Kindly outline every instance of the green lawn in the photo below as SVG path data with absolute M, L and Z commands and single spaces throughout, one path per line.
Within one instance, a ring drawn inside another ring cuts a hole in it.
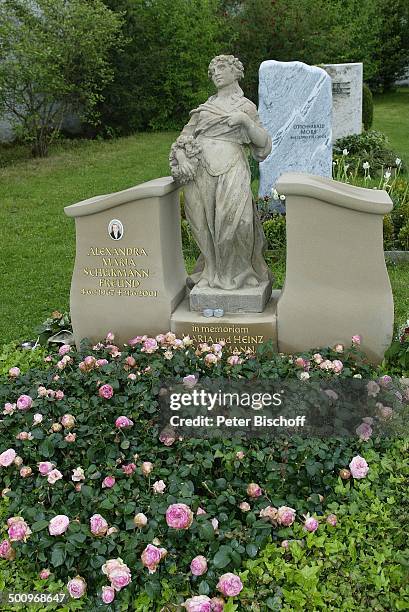
M 68 310 L 70 281 L 75 252 L 75 230 L 73 220 L 65 217 L 63 207 L 98 194 L 114 192 L 168 173 L 168 151 L 177 134 L 166 132 L 153 134 L 143 134 L 111 141 L 74 141 L 55 147 L 47 160 L 27 160 L 25 151 L 21 147 L 0 149 L 0 267 L 2 282 L 0 309 L 0 337 L 2 342 L 33 337 L 34 327 L 45 319 L 52 310 Z M 374 127 L 385 132 L 399 155 L 409 163 L 409 88 L 396 93 L 376 98 Z M 409 263 L 391 268 L 391 279 L 395 295 L 397 319 L 399 323 L 409 315 Z
M 405 160 L 407 165 L 409 165 L 409 87 L 401 88 L 398 91 L 377 96 L 373 99 L 375 103 L 373 129 L 383 131 L 389 138 L 392 148 L 401 159 Z

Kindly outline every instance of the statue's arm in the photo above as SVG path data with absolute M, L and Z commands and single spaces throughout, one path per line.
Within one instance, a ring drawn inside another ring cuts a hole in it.
M 270 154 L 272 145 L 272 138 L 262 125 L 255 105 L 251 104 L 246 110 L 246 114 L 248 119 L 244 126 L 248 136 L 253 157 L 258 161 L 262 161 Z

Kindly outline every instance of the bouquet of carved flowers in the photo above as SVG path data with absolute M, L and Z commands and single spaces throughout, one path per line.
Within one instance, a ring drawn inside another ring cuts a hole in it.
M 193 136 L 186 136 L 180 135 L 173 145 L 172 145 L 169 157 L 171 172 L 174 179 L 181 184 L 185 184 L 194 178 L 199 162 L 201 154 L 201 147 L 200 145 Z M 190 173 L 187 174 L 181 167 L 179 162 L 178 155 L 179 152 L 183 152 L 188 162 Z

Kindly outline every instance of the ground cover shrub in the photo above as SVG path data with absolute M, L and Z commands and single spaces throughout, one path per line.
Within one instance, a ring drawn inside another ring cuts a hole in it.
M 400 328 L 393 342 L 386 352 L 385 357 L 385 366 L 390 373 L 398 372 L 400 375 L 409 376 L 409 318 Z
M 409 606 L 409 550 L 405 533 L 409 524 L 408 501 L 409 465 L 407 459 L 409 448 L 408 440 L 394 440 L 384 454 L 372 447 L 365 455 L 375 467 L 365 480 L 351 482 L 340 478 L 325 500 L 325 512 L 316 531 L 312 534 L 298 524 L 279 530 L 255 560 L 246 560 L 243 575 L 246 585 L 241 597 L 248 600 L 248 610 L 349 610 L 406 610 Z
M 390 149 L 389 141 L 384 133 L 373 130 L 368 130 L 359 134 L 355 134 L 338 139 L 335 143 L 333 148 L 334 160 L 336 164 L 341 161 L 345 151 L 347 151 L 349 173 L 365 176 L 366 174 L 363 164 L 368 163 L 372 176 L 383 175 L 387 169 L 396 168 L 399 164 L 395 161 L 399 159 L 395 152 Z
M 179 340 L 171 333 L 154 338 L 136 337 L 129 347 L 115 347 L 111 334 L 104 343 L 77 351 L 65 345 L 46 357 L 47 370 L 33 368 L 23 374 L 13 370 L 1 380 L 0 399 L 4 414 L 0 424 L 0 473 L 2 494 L 7 500 L 7 525 L 2 530 L 1 556 L 27 564 L 38 574 L 45 569 L 52 574 L 43 582 L 62 580 L 73 598 L 81 597 L 87 587 L 87 610 L 97 608 L 102 598 L 114 597 L 121 609 L 156 610 L 165 604 L 179 604 L 193 597 L 225 597 L 226 609 L 249 609 L 240 602 L 246 560 L 255 559 L 280 527 L 306 523 L 304 515 L 323 517 L 325 502 L 338 482 L 339 473 L 363 479 L 369 470 L 375 472 L 373 448 L 386 449 L 383 440 L 344 439 L 314 440 L 289 439 L 265 440 L 176 438 L 160 434 L 156 421 L 161 380 L 176 376 L 187 385 L 195 382 L 197 376 L 260 380 L 273 378 L 308 380 L 376 376 L 375 397 L 388 382 L 360 353 L 358 336 L 350 347 L 339 346 L 296 357 L 274 354 L 267 344 L 255 355 L 230 355 L 218 344 L 193 348 L 189 339 Z M 403 383 L 402 394 L 408 393 Z
M 372 127 L 373 119 L 374 106 L 372 93 L 368 85 L 364 83 L 363 87 L 362 104 L 362 122 L 365 130 L 368 131 Z

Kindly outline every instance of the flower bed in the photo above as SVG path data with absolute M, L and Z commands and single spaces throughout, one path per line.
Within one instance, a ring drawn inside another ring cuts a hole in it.
M 382 476 L 378 465 L 391 443 L 362 430 L 354 439 L 303 440 L 294 438 L 260 439 L 179 439 L 160 433 L 156 420 L 161 381 L 175 376 L 187 386 L 194 384 L 199 377 L 243 379 L 298 379 L 302 385 L 316 379 L 377 378 L 367 390 L 375 396 L 391 381 L 367 363 L 359 348 L 359 337 L 354 337 L 351 347 L 338 346 L 297 356 L 274 355 L 267 344 L 256 354 L 227 355 L 221 345 L 192 347 L 189 338 L 179 340 L 171 333 L 154 338 L 136 337 L 128 347 L 115 347 L 112 334 L 102 343 L 78 352 L 66 345 L 45 358 L 46 370 L 35 367 L 24 372 L 12 367 L 1 385 L 0 404 L 4 406 L 0 430 L 0 471 L 6 515 L 0 554 L 7 564 L 28 563 L 46 588 L 51 581 L 62 580 L 73 600 L 87 598 L 84 609 L 91 610 L 102 602 L 124 609 L 152 610 L 183 605 L 190 611 L 252 609 L 255 590 L 264 583 L 257 570 L 271 556 L 285 564 L 298 563 L 305 547 L 319 552 L 321 540 L 332 555 L 331 532 L 346 520 L 340 501 L 357 497 L 364 488 L 371 496 L 382 491 Z M 403 590 L 404 579 L 396 569 L 391 591 L 405 603 L 409 597 Z M 276 593 L 292 609 L 300 609 L 288 594 Z M 300 568 L 300 575 L 311 581 L 319 572 Z M 403 399 L 409 398 L 405 379 L 400 383 Z M 271 579 L 280 582 L 279 577 L 271 567 Z

